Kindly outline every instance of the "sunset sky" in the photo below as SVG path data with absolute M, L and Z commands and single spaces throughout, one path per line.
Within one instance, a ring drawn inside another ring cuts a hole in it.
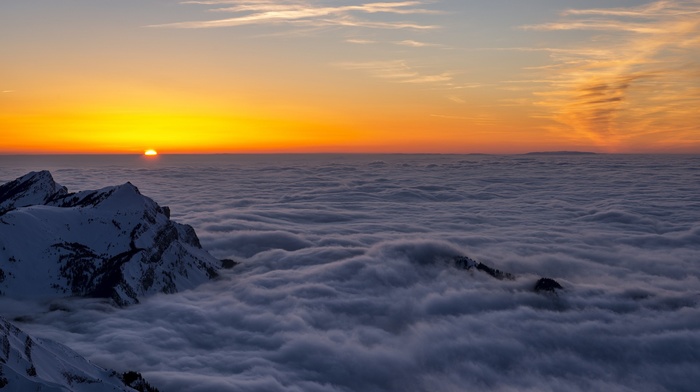
M 700 153 L 700 1 L 555 0 L 427 0 L 405 1 L 312 0 L 3 0 L 0 4 L 0 153 L 139 153 L 151 147 L 162 153 L 283 152 L 385 152 L 514 153 L 538 150 L 581 150 L 605 152 Z

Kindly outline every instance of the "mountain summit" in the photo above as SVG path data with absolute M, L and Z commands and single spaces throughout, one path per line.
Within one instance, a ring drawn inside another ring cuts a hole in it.
M 221 262 L 202 249 L 194 228 L 171 221 L 169 208 L 160 206 L 151 199 L 143 195 L 131 183 L 94 190 L 71 193 L 64 187 L 56 183 L 48 171 L 29 173 L 0 187 L 0 295 L 16 298 L 50 298 L 70 296 L 81 296 L 111 298 L 117 305 L 127 305 L 139 302 L 139 298 L 160 292 L 171 293 L 194 287 L 215 277 Z

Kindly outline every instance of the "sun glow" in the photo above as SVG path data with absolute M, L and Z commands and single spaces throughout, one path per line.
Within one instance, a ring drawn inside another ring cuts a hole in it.
M 144 155 L 149 156 L 154 156 L 158 155 L 157 151 L 153 149 L 149 149 L 144 152 Z

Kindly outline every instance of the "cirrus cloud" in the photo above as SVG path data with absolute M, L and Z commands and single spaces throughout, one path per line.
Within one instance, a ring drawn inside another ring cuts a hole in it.
M 558 22 L 524 26 L 526 30 L 549 32 L 575 30 L 592 33 L 589 41 L 563 49 L 548 49 L 552 63 L 540 68 L 551 81 L 548 89 L 537 91 L 537 104 L 543 111 L 534 115 L 560 124 L 551 127 L 553 132 L 560 133 L 563 127 L 573 140 L 584 140 L 612 150 L 621 145 L 628 147 L 652 141 L 659 146 L 685 144 L 689 147 L 699 144 L 696 135 L 699 130 L 700 113 L 692 108 L 700 106 L 700 73 L 696 72 L 700 64 L 700 17 L 700 1 L 665 1 L 654 1 L 644 6 L 624 8 L 574 9 L 563 13 L 563 20 Z
M 435 14 L 440 12 L 421 7 L 431 2 L 419 1 L 384 2 L 352 4 L 346 0 L 343 5 L 328 6 L 319 1 L 314 2 L 293 0 L 283 1 L 251 0 L 215 0 L 211 1 L 187 1 L 182 3 L 215 6 L 222 6 L 209 10 L 218 13 L 232 13 L 234 17 L 201 21 L 189 21 L 155 25 L 150 27 L 195 28 L 229 27 L 256 24 L 273 24 L 286 23 L 299 26 L 310 27 L 353 27 L 387 29 L 432 29 L 438 26 L 418 22 L 385 20 L 371 20 L 360 16 L 364 14 L 387 14 L 392 15 Z

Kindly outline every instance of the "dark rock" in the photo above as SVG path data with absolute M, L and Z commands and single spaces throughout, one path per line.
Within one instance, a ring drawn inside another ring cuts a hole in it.
M 122 373 L 121 378 L 126 386 L 134 389 L 139 392 L 160 392 L 157 388 L 153 387 L 148 383 L 145 380 L 140 373 L 133 371 L 129 371 Z
M 222 259 L 221 262 L 222 268 L 227 269 L 232 269 L 232 268 L 241 263 L 230 259 Z
M 488 266 L 482 263 L 478 263 L 476 266 L 476 269 L 485 272 L 491 276 L 499 280 L 515 280 L 515 276 L 511 274 Z
M 549 278 L 540 278 L 536 283 L 534 287 L 534 292 L 555 292 L 555 290 L 563 290 L 563 288 L 558 282 L 553 279 Z
M 515 276 L 513 274 L 502 271 L 491 267 L 483 263 L 475 261 L 475 260 L 465 256 L 455 256 L 453 259 L 456 267 L 461 269 L 470 270 L 473 268 L 480 271 L 484 272 L 493 277 L 499 280 L 515 280 Z
M 453 259 L 454 262 L 456 267 L 462 269 L 468 270 L 476 266 L 477 262 L 474 260 L 466 256 L 454 256 Z

